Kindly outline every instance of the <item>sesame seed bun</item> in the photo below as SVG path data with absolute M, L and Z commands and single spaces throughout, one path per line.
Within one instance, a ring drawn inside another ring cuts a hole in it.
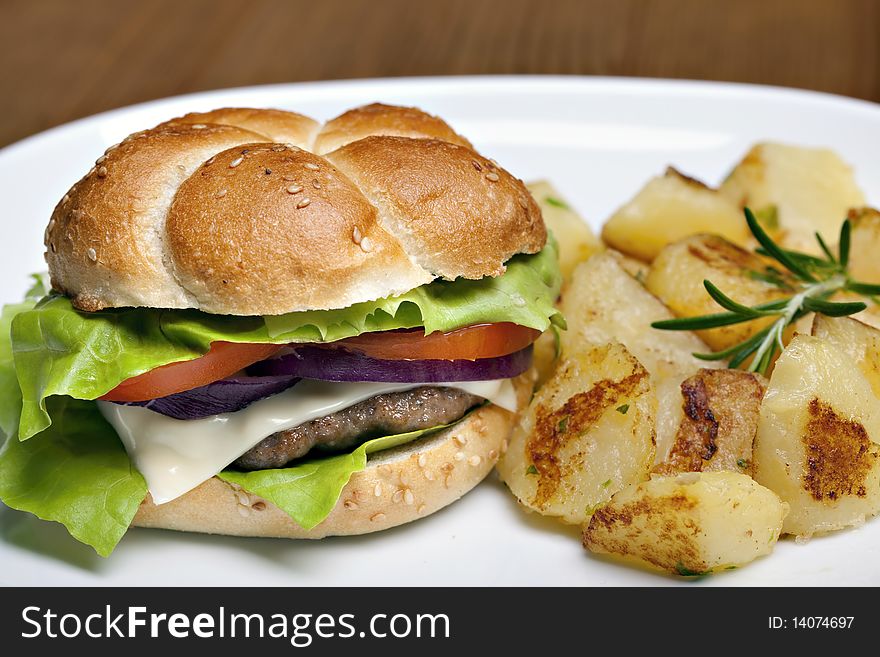
M 508 437 L 518 416 L 491 403 L 473 412 L 452 427 L 399 447 L 370 455 L 366 469 L 352 475 L 334 508 L 326 519 L 311 530 L 304 530 L 288 515 L 270 502 L 215 477 L 173 501 L 157 506 L 147 497 L 134 517 L 133 526 L 170 529 L 182 531 L 243 536 L 316 539 L 330 536 L 363 534 L 386 529 L 422 518 L 456 501 L 486 477 L 507 447 Z M 533 373 L 529 372 L 514 380 L 520 409 L 527 404 L 534 378 Z
M 477 153 L 441 119 L 412 108 L 372 105 L 348 112 L 322 126 L 301 114 L 276 110 L 229 108 L 187 115 L 131 136 L 99 158 L 94 168 L 65 195 L 54 211 L 46 232 L 47 259 L 53 287 L 71 296 L 76 307 L 90 311 L 111 307 L 195 308 L 215 314 L 271 315 L 297 311 L 333 309 L 402 293 L 438 278 L 499 276 L 511 255 L 539 252 L 547 238 L 540 211 L 521 181 Z

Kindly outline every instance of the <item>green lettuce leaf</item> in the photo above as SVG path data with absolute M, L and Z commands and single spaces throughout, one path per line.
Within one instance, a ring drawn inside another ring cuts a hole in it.
M 0 452 L 0 498 L 8 507 L 32 513 L 42 519 L 62 523 L 74 538 L 93 547 L 100 556 L 108 556 L 127 530 L 147 491 L 146 481 L 132 465 L 124 448 L 111 426 L 103 419 L 94 402 L 79 401 L 65 396 L 49 399 L 49 409 L 54 420 L 53 425 L 37 440 L 27 441 L 7 440 Z
M 143 308 L 115 309 L 91 313 L 77 312 L 66 297 L 54 295 L 42 299 L 32 310 L 18 313 L 12 321 L 12 349 L 22 400 L 18 435 L 23 441 L 45 430 L 52 422 L 45 399 L 60 394 L 87 401 L 101 396 L 127 379 L 168 363 L 189 360 L 203 355 L 214 341 L 272 343 L 334 341 L 365 332 L 424 326 L 426 332 L 445 331 L 480 322 L 511 322 L 540 330 L 562 320 L 553 306 L 561 285 L 556 244 L 551 238 L 539 254 L 515 256 L 509 260 L 504 275 L 476 280 L 436 281 L 394 298 L 358 304 L 342 310 L 301 312 L 266 318 L 214 315 L 192 310 L 167 310 Z
M 311 529 L 325 519 L 336 505 L 343 489 L 353 474 L 362 471 L 366 466 L 368 454 L 398 446 L 415 440 L 427 434 L 445 428 L 448 424 L 428 429 L 378 438 L 366 442 L 349 453 L 330 456 L 302 463 L 288 468 L 247 472 L 223 471 L 218 476 L 225 481 L 239 485 L 245 490 L 268 500 L 290 516 L 298 524 L 306 530 Z
M 0 313 L 0 435 L 0 445 L 5 437 L 13 436 L 17 432 L 22 405 L 21 395 L 15 368 L 11 342 L 11 326 L 13 317 L 22 312 L 30 310 L 34 307 L 38 299 L 44 296 L 47 290 L 46 282 L 41 275 L 34 275 L 35 282 L 26 295 L 25 302 L 5 305 Z

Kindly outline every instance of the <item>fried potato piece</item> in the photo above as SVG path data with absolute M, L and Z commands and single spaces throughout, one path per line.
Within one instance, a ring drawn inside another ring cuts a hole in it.
M 852 223 L 851 244 L 849 262 L 849 271 L 853 278 L 862 282 L 875 283 L 880 283 L 880 260 L 877 256 L 878 245 L 880 245 L 880 211 L 867 207 L 849 210 L 848 217 Z
M 584 219 L 580 216 L 548 181 L 536 181 L 526 185 L 541 209 L 545 224 L 557 240 L 559 247 L 559 263 L 563 278 L 567 280 L 576 265 L 604 248 L 601 242 Z
M 544 515 L 555 516 L 568 523 L 578 524 L 587 519 L 597 505 L 604 503 L 618 490 L 646 478 L 654 457 L 654 401 L 648 372 L 622 344 L 614 343 L 597 346 L 586 344 L 560 362 L 552 377 L 536 394 L 511 437 L 508 449 L 497 465 L 501 478 L 523 505 Z
M 880 378 L 880 354 L 877 330 L 847 318 L 833 319 L 817 316 L 816 336 L 797 335 L 785 349 L 772 374 L 762 407 L 753 453 L 756 480 L 775 492 L 792 507 L 784 527 L 784 532 L 805 537 L 859 524 L 880 511 Z
M 584 546 L 593 552 L 611 554 L 679 575 L 701 575 L 742 565 L 771 552 L 780 534 L 787 507 L 773 492 L 763 487 L 746 475 L 732 472 L 684 473 L 674 477 L 654 476 L 648 481 L 630 487 L 614 495 L 610 502 L 596 511 L 583 531 Z
M 752 475 L 752 447 L 757 427 L 766 381 L 763 376 L 739 370 L 702 369 L 698 373 L 682 382 L 683 418 L 672 446 L 664 460 L 654 468 L 654 473 L 668 475 L 685 472 L 731 471 Z
M 663 176 L 652 178 L 632 199 L 613 214 L 603 226 L 602 238 L 610 246 L 634 258 L 650 263 L 666 245 L 696 233 L 709 232 L 720 235 L 736 243 L 745 244 L 749 238 L 749 232 L 741 208 L 714 189 L 669 167 Z
M 625 271 L 612 250 L 596 255 L 576 269 L 570 282 L 563 290 L 560 308 L 566 319 L 569 328 L 561 334 L 562 355 L 576 351 L 585 343 L 602 344 L 620 340 L 651 374 L 658 403 L 656 432 L 658 453 L 666 455 L 681 419 L 681 382 L 701 368 L 722 366 L 697 359 L 691 354 L 709 351 L 706 344 L 689 331 L 675 332 L 661 331 L 651 327 L 652 322 L 673 317 L 663 304 Z
M 832 150 L 820 148 L 809 148 L 776 143 L 759 143 L 752 147 L 719 188 L 719 192 L 739 208 L 749 206 L 769 231 L 786 248 L 820 254 L 814 234 L 820 232 L 829 245 L 837 242 L 841 223 L 850 208 L 865 205 L 864 194 L 858 186 L 851 168 Z
M 645 282 L 647 289 L 659 298 L 677 317 L 687 317 L 723 312 L 722 308 L 710 297 L 703 284 L 704 279 L 711 281 L 724 293 L 738 302 L 750 306 L 775 300 L 791 294 L 763 279 L 768 275 L 779 276 L 784 282 L 789 280 L 781 274 L 769 271 L 766 260 L 718 236 L 702 234 L 689 237 L 666 247 L 654 261 Z M 745 340 L 775 319 L 769 317 L 751 322 L 699 331 L 697 335 L 716 352 Z

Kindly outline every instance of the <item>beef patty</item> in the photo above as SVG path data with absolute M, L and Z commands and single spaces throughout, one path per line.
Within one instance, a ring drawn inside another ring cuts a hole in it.
M 234 462 L 237 467 L 247 470 L 280 468 L 307 455 L 313 449 L 324 451 L 346 451 L 374 437 L 410 432 L 450 423 L 459 419 L 471 408 L 482 402 L 482 398 L 456 388 L 438 387 L 421 387 L 405 391 L 381 394 L 332 414 L 271 435 L 263 440 Z

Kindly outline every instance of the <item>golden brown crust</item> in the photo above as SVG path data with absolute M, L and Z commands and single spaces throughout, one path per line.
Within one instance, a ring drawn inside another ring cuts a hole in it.
M 455 132 L 445 121 L 415 108 L 394 106 L 378 103 L 374 103 L 350 110 L 326 123 L 317 135 L 314 146 L 314 153 L 325 154 L 352 142 L 371 136 L 383 135 L 416 138 L 432 138 L 473 148 L 469 141 Z
M 163 238 L 165 215 L 177 188 L 206 160 L 215 153 L 243 142 L 258 140 L 258 135 L 233 127 L 214 125 L 199 128 L 189 125 L 167 125 L 132 135 L 97 160 L 94 168 L 65 195 L 55 209 L 46 232 L 47 260 L 54 289 L 71 294 L 75 306 L 90 312 L 108 306 L 186 307 L 197 305 L 191 296 L 177 284 L 167 266 Z
M 450 428 L 409 444 L 372 455 L 365 470 L 354 474 L 343 490 L 336 506 L 322 523 L 310 530 L 305 530 L 272 503 L 214 477 L 176 500 L 157 506 L 147 497 L 133 520 L 133 526 L 160 528 L 227 535 L 317 539 L 329 536 L 362 534 L 386 529 L 424 517 L 456 501 L 488 475 L 506 446 L 516 415 L 493 405 L 487 405 Z M 526 404 L 531 388 L 531 376 L 523 375 L 515 381 L 521 408 Z
M 757 429 L 762 401 L 766 388 L 766 380 L 759 374 L 731 369 L 702 369 L 681 383 L 683 416 L 673 444 L 666 459 L 652 470 L 655 474 L 670 475 L 684 472 L 733 471 L 753 476 L 752 449 Z
M 237 127 L 256 133 L 264 138 L 259 140 L 283 144 L 288 143 L 304 149 L 310 149 L 321 126 L 317 121 L 302 114 L 275 109 L 233 108 L 220 108 L 207 112 L 194 112 L 169 121 L 161 125 L 196 124 L 216 124 Z
M 290 308 L 342 308 L 362 300 L 402 293 L 431 280 L 422 269 L 413 265 L 397 241 L 378 226 L 376 210 L 347 178 L 322 158 L 298 148 L 275 144 L 244 144 L 217 154 L 179 187 L 167 219 L 167 245 L 177 280 L 199 300 L 202 311 L 237 314 L 279 314 Z
M 546 235 L 540 211 L 521 181 L 471 150 L 469 144 L 440 119 L 411 108 L 373 105 L 353 110 L 328 123 L 321 138 L 323 145 L 357 139 L 325 158 L 295 148 L 311 149 L 319 125 L 308 117 L 285 111 L 230 108 L 190 114 L 134 135 L 109 150 L 57 206 L 46 232 L 47 260 L 54 288 L 72 296 L 75 307 L 92 311 L 108 307 L 196 308 L 217 314 L 260 315 L 342 307 L 400 293 L 438 278 L 479 278 L 503 273 L 505 261 L 518 252 L 534 253 L 544 246 Z
M 474 279 L 504 273 L 504 261 L 516 253 L 534 253 L 542 248 L 546 240 L 546 231 L 539 208 L 521 181 L 467 147 L 435 139 L 417 139 L 389 136 L 372 136 L 351 143 L 327 155 L 327 159 L 353 180 L 367 197 L 379 208 L 380 224 L 397 237 L 417 263 L 435 275 L 448 279 L 459 277 Z

